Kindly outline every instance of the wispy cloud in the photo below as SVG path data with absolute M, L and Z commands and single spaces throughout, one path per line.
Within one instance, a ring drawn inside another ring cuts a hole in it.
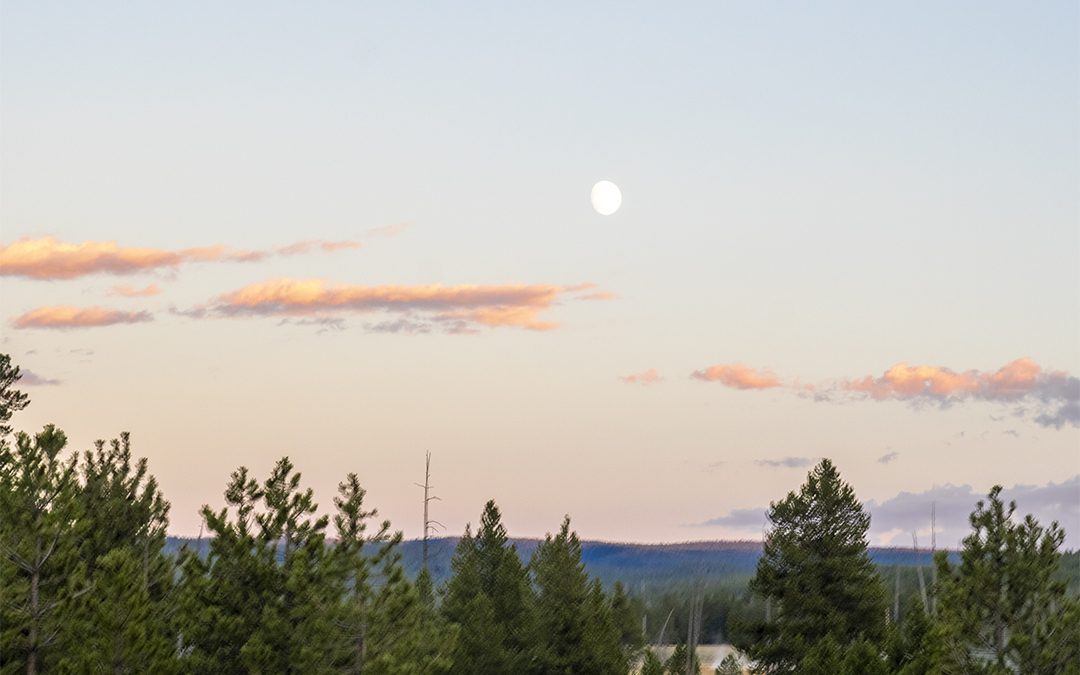
M 27 312 L 12 320 L 11 325 L 17 329 L 73 329 L 137 323 L 152 321 L 154 316 L 144 310 L 135 312 L 96 307 L 81 308 L 72 306 L 45 306 Z
M 158 295 L 163 291 L 155 284 L 150 284 L 141 288 L 121 284 L 113 286 L 110 292 L 110 295 L 133 298 L 142 297 L 149 297 Z
M 758 370 L 739 364 L 722 364 L 711 366 L 703 370 L 696 370 L 691 374 L 691 378 L 709 382 L 719 382 L 728 387 L 743 390 L 768 389 L 782 386 L 780 381 L 772 372 L 765 370 Z
M 655 368 L 650 368 L 642 372 L 621 376 L 620 380 L 627 384 L 652 385 L 663 381 L 663 379 Z
M 898 458 L 899 453 L 895 451 L 890 451 L 878 458 L 876 462 L 883 464 L 888 464 Z
M 760 459 L 755 461 L 756 465 L 772 468 L 804 468 L 810 466 L 815 463 L 816 459 L 807 457 L 788 457 L 779 459 Z
M 397 236 L 411 227 L 411 223 L 396 223 L 372 228 L 366 231 L 367 236 L 372 237 L 383 237 L 388 238 Z
M 593 287 L 589 285 L 563 286 L 546 284 L 490 285 L 431 285 L 413 286 L 391 285 L 370 286 L 347 284 L 329 285 L 321 280 L 278 279 L 250 285 L 220 296 L 206 306 L 177 312 L 191 317 L 214 316 L 221 317 L 272 316 L 276 317 L 309 316 L 323 317 L 345 313 L 366 313 L 375 312 L 404 313 L 411 323 L 376 324 L 372 329 L 392 332 L 422 324 L 449 332 L 468 332 L 479 327 L 516 327 L 540 331 L 555 329 L 559 324 L 541 318 L 540 313 L 550 309 L 563 298 L 575 299 L 574 295 Z
M 20 378 L 18 384 L 30 386 L 54 386 L 62 384 L 61 380 L 43 377 L 25 368 L 20 368 Z
M 258 262 L 273 256 L 290 256 L 317 250 L 330 252 L 343 249 L 358 248 L 361 244 L 355 241 L 337 241 L 307 240 L 268 250 L 252 250 L 236 249 L 219 244 L 202 247 L 172 250 L 141 247 L 124 247 L 113 241 L 87 241 L 79 243 L 65 243 L 51 236 L 36 239 L 24 238 L 7 245 L 0 245 L 0 276 L 19 277 L 40 280 L 54 280 L 71 279 L 94 274 L 126 275 L 163 269 L 176 269 L 185 264 L 199 262 Z

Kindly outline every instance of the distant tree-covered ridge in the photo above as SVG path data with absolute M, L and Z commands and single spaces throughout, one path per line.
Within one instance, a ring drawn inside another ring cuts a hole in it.
M 265 477 L 239 466 L 226 481 L 221 503 L 200 509 L 206 535 L 192 545 L 167 538 L 170 505 L 128 435 L 73 453 L 62 430 L 50 424 L 34 434 L 13 431 L 11 420 L 30 400 L 17 389 L 19 370 L 0 354 L 0 673 L 339 674 L 619 675 L 632 672 L 675 675 L 709 667 L 693 646 L 704 641 L 732 642 L 741 648 L 716 664 L 716 673 L 893 674 L 1080 675 L 1080 603 L 1074 590 L 1077 556 L 1060 552 L 1065 533 L 1055 523 L 1045 526 L 1002 501 L 997 487 L 975 506 L 962 550 L 900 568 L 912 553 L 870 549 L 865 538 L 871 518 L 829 459 L 810 471 L 803 486 L 771 505 L 765 543 L 653 546 L 582 543 L 567 518 L 542 541 L 512 539 L 493 500 L 484 506 L 477 524 L 458 538 L 434 541 L 428 569 L 416 569 L 414 548 L 369 506 L 358 473 L 344 475 L 326 516 L 289 457 L 281 458 Z

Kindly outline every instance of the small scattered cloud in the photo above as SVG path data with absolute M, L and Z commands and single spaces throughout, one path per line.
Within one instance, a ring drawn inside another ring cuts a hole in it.
M 155 284 L 150 284 L 144 287 L 139 288 L 128 285 L 123 284 L 113 286 L 110 292 L 110 295 L 132 298 L 149 297 L 158 295 L 163 291 Z
M 346 326 L 344 318 L 339 317 L 312 317 L 308 318 L 282 318 L 278 325 L 284 325 L 313 326 L 318 328 L 315 334 L 321 334 L 327 332 L 345 330 Z
M 691 378 L 709 382 L 719 382 L 728 387 L 743 390 L 768 389 L 782 386 L 780 381 L 772 372 L 765 370 L 758 370 L 739 364 L 722 364 L 711 366 L 703 370 L 696 370 L 691 374 Z
M 618 377 L 621 381 L 627 384 L 637 384 L 646 386 L 661 383 L 663 379 L 655 368 L 650 368 L 642 372 L 626 375 Z
M 25 368 L 20 368 L 20 378 L 18 384 L 30 386 L 54 386 L 62 384 L 61 380 L 41 376 Z
M 12 320 L 11 325 L 17 329 L 73 329 L 148 322 L 154 320 L 150 312 L 142 311 L 135 312 L 96 307 L 82 308 L 71 306 L 45 306 L 25 313 Z
M 388 238 L 395 237 L 401 234 L 411 227 L 411 223 L 396 223 L 372 228 L 366 231 L 366 235 L 370 237 L 383 237 Z
M 700 526 L 720 526 L 744 530 L 759 530 L 767 524 L 767 508 L 742 508 L 732 510 L 728 514 L 707 520 L 701 523 Z
M 61 241 L 52 236 L 37 239 L 24 238 L 7 245 L 0 245 L 0 276 L 19 277 L 38 280 L 57 280 L 70 279 L 96 274 L 125 275 L 158 270 L 175 270 L 185 264 L 201 262 L 258 262 L 273 256 L 288 256 L 318 250 L 327 252 L 360 247 L 361 243 L 354 241 L 307 240 L 268 250 L 251 250 L 237 249 L 218 244 L 209 246 L 173 250 L 144 247 L 123 247 L 114 241 L 86 241 L 74 244 Z
M 754 462 L 759 466 L 774 468 L 804 468 L 813 465 L 816 459 L 807 457 L 787 457 L 779 459 L 761 459 Z
M 472 332 L 481 327 L 515 327 L 538 331 L 552 330 L 559 325 L 541 317 L 541 313 L 551 309 L 564 297 L 585 287 L 544 284 L 490 285 L 438 285 L 407 286 L 395 285 L 369 286 L 349 284 L 330 285 L 321 280 L 278 279 L 250 285 L 220 296 L 205 306 L 173 312 L 196 318 L 211 317 L 324 317 L 339 313 L 361 313 L 384 312 L 403 314 L 408 321 L 369 325 L 368 329 L 380 332 L 406 332 L 418 322 L 452 333 Z
M 1014 437 L 1020 437 L 1020 433 L 1015 429 L 1009 429 L 1002 431 L 1002 435 L 1006 435 Z
M 878 458 L 876 462 L 883 464 L 888 464 L 898 458 L 899 453 L 895 451 L 890 451 Z
M 305 240 L 274 249 L 277 255 L 286 256 L 290 256 L 309 253 L 313 251 L 332 252 L 343 250 L 359 249 L 362 245 L 357 241 L 335 241 L 313 240 Z

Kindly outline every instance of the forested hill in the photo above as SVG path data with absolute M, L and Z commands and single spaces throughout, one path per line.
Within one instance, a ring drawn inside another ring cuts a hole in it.
M 607 585 L 618 579 L 633 589 L 643 582 L 662 585 L 673 582 L 703 580 L 752 576 L 761 552 L 761 542 L 731 541 L 696 542 L 672 544 L 639 544 L 584 541 L 582 545 L 582 558 L 590 574 L 599 577 Z M 430 570 L 438 584 L 450 575 L 450 561 L 457 542 L 456 536 L 429 540 Z M 869 552 L 876 563 L 885 566 L 916 564 L 916 557 L 912 549 L 872 547 Z M 418 573 L 421 563 L 422 541 L 408 539 L 401 547 L 407 572 L 411 575 Z M 522 559 L 527 562 L 541 541 L 534 539 L 511 539 Z M 194 539 L 169 538 L 168 549 L 174 550 L 185 544 L 194 545 Z M 929 566 L 931 558 L 929 551 L 919 551 L 918 561 Z

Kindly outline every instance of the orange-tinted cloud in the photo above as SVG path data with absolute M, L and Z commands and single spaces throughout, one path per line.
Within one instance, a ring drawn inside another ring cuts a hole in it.
M 155 284 L 150 284 L 142 288 L 138 288 L 127 285 L 116 285 L 112 287 L 110 294 L 125 297 L 149 297 L 159 295 L 162 290 Z
M 52 236 L 38 239 L 21 239 L 9 245 L 0 245 L 0 276 L 10 276 L 41 280 L 71 279 L 93 274 L 125 275 L 162 269 L 175 269 L 184 264 L 195 262 L 257 262 L 275 255 L 293 255 L 314 250 L 331 251 L 359 247 L 361 243 L 353 241 L 327 241 L 315 240 L 299 242 L 268 251 L 235 249 L 222 245 L 173 250 L 120 246 L 114 241 L 88 241 L 77 244 L 62 242 Z
M 650 385 L 660 383 L 663 379 L 655 368 L 650 368 L 640 373 L 636 373 L 622 376 L 619 379 L 625 383 L 630 384 Z
M 719 382 L 729 387 L 744 390 L 767 389 L 781 386 L 779 379 L 773 374 L 766 370 L 758 370 L 739 364 L 723 364 L 711 366 L 703 370 L 694 371 L 691 376 L 696 379 L 712 382 Z
M 1015 360 L 992 372 L 973 370 L 959 372 L 937 366 L 898 364 L 889 369 L 880 377 L 867 376 L 852 380 L 843 380 L 836 386 L 842 391 L 863 395 L 875 400 L 904 400 L 915 404 L 935 403 L 945 406 L 967 400 L 1031 403 L 1035 422 L 1043 426 L 1057 428 L 1067 425 L 1080 426 L 1080 379 L 1065 372 L 1045 370 L 1031 359 L 1026 357 Z
M 900 363 L 890 368 L 880 377 L 867 376 L 858 379 L 841 381 L 840 386 L 848 391 L 862 393 L 876 400 L 908 400 L 925 399 L 945 402 L 967 398 L 987 400 L 1016 400 L 1055 383 L 1064 385 L 1068 375 L 1062 372 L 1046 372 L 1030 358 L 1020 358 L 991 373 L 972 370 L 957 372 L 944 367 Z
M 478 326 L 510 326 L 542 331 L 556 328 L 557 324 L 540 318 L 540 313 L 551 308 L 562 297 L 578 288 L 546 284 L 519 285 L 433 285 L 411 286 L 390 285 L 370 286 L 344 284 L 330 285 L 321 280 L 278 279 L 251 285 L 223 295 L 206 307 L 183 312 L 190 316 L 210 315 L 227 316 L 299 316 L 324 315 L 343 312 L 365 313 L 379 311 L 405 313 L 414 321 L 418 319 L 427 324 L 437 323 L 450 332 L 466 332 Z
M 37 328 L 44 329 L 72 329 L 136 323 L 152 321 L 153 317 L 149 312 L 143 311 L 134 312 L 96 307 L 81 308 L 72 306 L 46 306 L 32 310 L 17 317 L 11 323 L 15 329 Z
M 336 241 L 306 240 L 277 248 L 275 252 L 279 255 L 286 256 L 308 253 L 315 249 L 325 252 L 333 252 L 341 250 L 357 249 L 362 246 L 360 242 L 354 241 Z

